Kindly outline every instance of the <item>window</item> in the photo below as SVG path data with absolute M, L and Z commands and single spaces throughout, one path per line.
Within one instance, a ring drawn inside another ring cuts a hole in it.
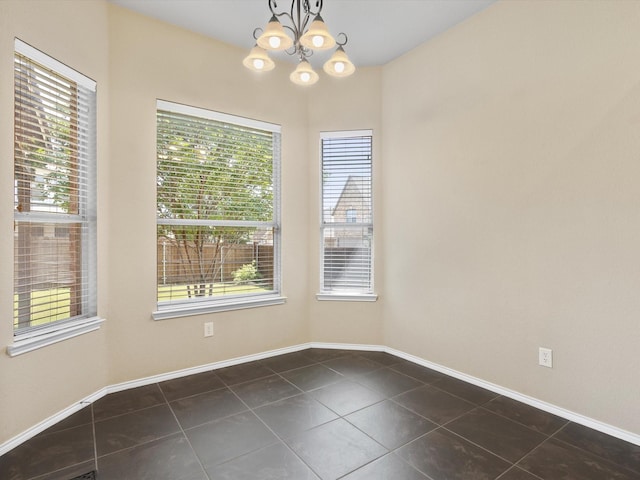
M 10 354 L 22 353 L 21 340 L 31 345 L 27 351 L 36 344 L 48 344 L 53 337 L 60 339 L 70 332 L 74 335 L 96 328 L 96 268 L 95 139 L 96 135 L 95 116 L 96 84 L 88 78 L 16 39 L 14 58 L 14 313 L 13 323 L 16 342 L 9 350 Z
M 373 234 L 372 193 L 372 131 L 356 131 L 354 132 L 330 132 L 321 134 L 322 190 L 321 257 L 321 291 L 317 299 L 376 300 L 373 291 L 372 248 Z
M 158 319 L 239 308 L 284 303 L 280 293 L 279 251 L 280 245 L 279 216 L 279 179 L 280 127 L 275 125 L 158 100 L 157 109 L 157 285 L 158 310 L 153 317 Z

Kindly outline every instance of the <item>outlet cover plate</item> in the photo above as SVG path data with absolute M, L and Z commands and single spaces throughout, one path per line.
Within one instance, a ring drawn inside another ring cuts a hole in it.
M 553 362 L 552 349 L 541 347 L 539 349 L 539 365 L 550 368 L 552 368 L 553 364 Z
M 214 326 L 213 322 L 205 322 L 204 325 L 204 336 L 207 337 L 212 337 L 214 334 Z

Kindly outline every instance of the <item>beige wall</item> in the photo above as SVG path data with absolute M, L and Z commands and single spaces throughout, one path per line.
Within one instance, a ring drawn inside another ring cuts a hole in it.
M 310 263 L 309 290 L 307 299 L 309 303 L 309 321 L 312 341 L 320 342 L 357 343 L 383 345 L 382 311 L 383 295 L 383 263 L 380 259 L 383 243 L 381 210 L 383 177 L 382 173 L 384 161 L 381 154 L 383 133 L 381 129 L 381 67 L 359 68 L 350 79 L 333 79 L 323 75 L 310 92 L 309 103 L 308 152 L 309 173 L 308 178 L 308 193 L 309 201 L 308 224 L 309 239 L 307 255 Z M 381 295 L 377 302 L 317 301 L 314 296 L 320 290 L 320 217 L 321 213 L 320 198 L 320 133 L 326 131 L 360 130 L 373 129 L 373 155 L 374 237 L 375 291 Z
M 338 83 L 325 77 L 307 92 L 286 80 L 292 65 L 284 65 L 256 79 L 240 64 L 244 51 L 143 17 L 101 1 L 0 1 L 0 159 L 0 192 L 12 191 L 12 73 L 14 35 L 96 79 L 99 92 L 99 313 L 108 320 L 101 330 L 12 359 L 0 354 L 0 444 L 103 386 L 309 341 L 384 344 L 640 434 L 638 370 L 640 339 L 638 280 L 640 136 L 639 4 L 635 2 L 501 2 L 385 67 L 360 68 L 353 78 Z M 150 314 L 155 308 L 155 98 L 170 100 L 283 125 L 282 198 L 284 305 L 154 322 Z M 319 131 L 374 129 L 376 303 L 317 302 L 314 296 L 319 287 Z M 6 320 L 12 316 L 12 276 L 0 275 L 0 313 Z M 12 237 L 11 195 L 0 195 L 0 236 Z M 554 348 L 553 370 L 536 366 L 539 345 Z M 11 271 L 13 242 L 1 242 L 0 265 Z M 11 343 L 11 322 L 0 322 L 0 346 Z M 202 323 L 213 319 L 216 336 L 203 339 Z
M 114 383 L 307 342 L 309 338 L 307 315 L 307 283 L 308 273 L 306 220 L 308 199 L 304 180 L 308 175 L 306 144 L 307 105 L 303 90 L 290 87 L 287 68 L 279 68 L 257 80 L 241 65 L 244 51 L 136 14 L 118 7 L 110 7 L 109 12 L 110 44 L 111 124 L 110 235 L 111 299 L 109 322 L 110 381 Z M 283 293 L 288 299 L 285 305 L 158 321 L 152 320 L 151 315 L 156 306 L 155 175 L 156 168 L 155 123 L 156 102 L 157 98 L 257 119 L 282 125 L 282 179 Z M 215 321 L 215 335 L 211 338 L 203 338 L 203 322 Z
M 563 2 L 518 1 L 502 2 L 383 68 L 383 115 L 385 178 L 383 207 L 385 244 L 382 256 L 386 271 L 385 329 L 386 345 L 639 434 L 640 430 L 640 320 L 640 248 L 640 67 L 640 3 L 623 1 Z M 554 350 L 554 369 L 537 367 L 537 350 L 540 345 Z
M 101 212 L 98 227 L 98 248 L 102 253 L 108 249 L 108 215 L 109 137 L 108 133 L 109 103 L 107 5 L 99 2 L 55 1 L 12 1 L 2 0 L 0 7 L 0 239 L 0 314 L 0 349 L 12 343 L 13 293 L 12 271 L 13 267 L 13 187 L 13 65 L 14 36 L 98 81 L 98 196 Z M 0 353 L 0 444 L 10 438 L 100 389 L 109 383 L 106 332 L 104 328 L 69 341 L 13 358 Z M 109 263 L 103 254 L 98 261 L 99 315 L 108 316 L 108 281 Z

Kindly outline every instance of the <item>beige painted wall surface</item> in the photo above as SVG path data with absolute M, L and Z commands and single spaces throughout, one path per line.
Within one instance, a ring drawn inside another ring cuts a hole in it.
M 383 68 L 360 68 L 355 76 L 340 82 L 323 77 L 309 92 L 291 85 L 287 77 L 293 65 L 285 64 L 256 79 L 240 64 L 245 51 L 140 16 L 102 1 L 0 1 L 0 112 L 12 112 L 14 35 L 99 81 L 99 313 L 108 319 L 102 330 L 12 359 L 0 354 L 0 444 L 103 386 L 310 341 L 384 344 L 639 434 L 640 298 L 637 293 L 640 277 L 640 190 L 637 186 L 640 172 L 640 68 L 640 3 L 620 1 L 502 2 Z M 154 322 L 150 316 L 155 307 L 155 100 L 159 98 L 280 124 L 283 129 L 282 185 L 283 269 L 285 305 Z M 374 129 L 374 162 L 376 290 L 381 299 L 374 303 L 316 302 L 319 285 L 319 133 L 325 130 Z M 12 159 L 12 115 L 0 115 L 0 158 Z M 10 195 L 0 195 L 0 234 L 12 238 L 13 210 Z M 6 319 L 12 315 L 11 275 L 0 275 L 0 311 Z M 12 191 L 12 163 L 0 160 L 0 192 Z M 554 369 L 537 367 L 537 346 L 554 348 Z M 12 269 L 12 242 L 0 243 L 0 264 Z M 11 324 L 0 323 L 0 346 L 11 343 Z M 214 320 L 216 336 L 203 339 L 202 324 Z
M 52 1 L 14 1 L 2 0 L 0 4 L 0 236 L 3 240 L 0 245 L 0 343 L 0 444 L 105 386 L 108 382 L 106 328 L 11 359 L 5 354 L 4 347 L 12 343 L 13 291 L 13 240 L 13 211 L 13 93 L 13 68 L 14 36 L 97 81 L 98 89 L 98 194 L 101 210 L 98 220 L 98 248 L 101 253 L 98 282 L 99 297 L 98 314 L 107 317 L 107 281 L 108 263 L 104 260 L 108 242 L 107 231 L 108 207 L 105 195 L 108 172 L 108 53 L 106 4 L 100 2 Z
M 387 345 L 635 433 L 640 434 L 640 295 L 640 189 L 637 182 L 640 177 L 640 3 L 623 1 L 501 2 L 385 67 L 383 78 L 383 115 L 385 172 L 383 209 L 385 245 L 382 253 L 386 276 L 385 335 Z M 554 369 L 536 366 L 539 345 L 554 349 Z
M 381 223 L 382 185 L 382 173 L 384 160 L 381 155 L 382 134 L 381 127 L 381 67 L 358 68 L 352 76 L 341 79 L 334 79 L 322 73 L 318 83 L 309 89 L 308 161 L 309 165 L 308 186 L 309 207 L 308 224 L 309 232 L 308 257 L 310 262 L 309 293 L 309 321 L 312 341 L 321 342 L 357 343 L 379 345 L 383 344 L 382 302 L 383 298 L 383 262 L 379 259 L 383 244 Z M 379 296 L 378 302 L 319 301 L 314 298 L 320 287 L 320 243 L 321 188 L 320 133 L 330 131 L 359 130 L 373 129 L 373 160 L 374 230 L 374 261 L 375 289 Z
M 306 100 L 300 91 L 290 87 L 287 68 L 279 68 L 256 80 L 242 65 L 244 51 L 139 15 L 118 7 L 110 6 L 111 142 L 111 174 L 110 183 L 111 239 L 109 257 L 111 269 L 111 294 L 116 300 L 110 305 L 109 332 L 111 384 L 293 345 L 310 341 L 307 318 L 307 201 Z M 156 309 L 155 191 L 156 153 L 156 98 L 257 119 L 282 125 L 282 177 L 283 293 L 288 299 L 285 305 L 157 321 L 152 320 L 151 312 Z M 204 321 L 215 321 L 215 335 L 211 338 L 203 338 Z

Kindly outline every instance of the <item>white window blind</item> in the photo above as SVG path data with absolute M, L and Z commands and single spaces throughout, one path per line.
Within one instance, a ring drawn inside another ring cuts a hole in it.
M 359 131 L 355 132 L 335 132 L 323 133 L 321 137 L 322 183 L 322 213 L 321 236 L 322 247 L 321 272 L 321 293 L 334 293 L 371 294 L 373 290 L 372 255 L 373 228 L 372 195 L 372 138 L 371 131 Z
M 157 279 L 159 308 L 181 306 L 192 308 L 194 304 L 228 302 L 230 298 L 240 302 L 280 293 L 279 264 L 279 178 L 280 126 L 158 100 L 157 121 Z
M 14 58 L 14 329 L 15 336 L 35 335 L 40 331 L 50 331 L 53 324 L 62 327 L 71 322 L 92 317 L 96 315 L 95 235 L 96 227 L 95 180 L 95 142 L 96 130 L 95 115 L 96 87 L 95 82 L 16 39 Z

